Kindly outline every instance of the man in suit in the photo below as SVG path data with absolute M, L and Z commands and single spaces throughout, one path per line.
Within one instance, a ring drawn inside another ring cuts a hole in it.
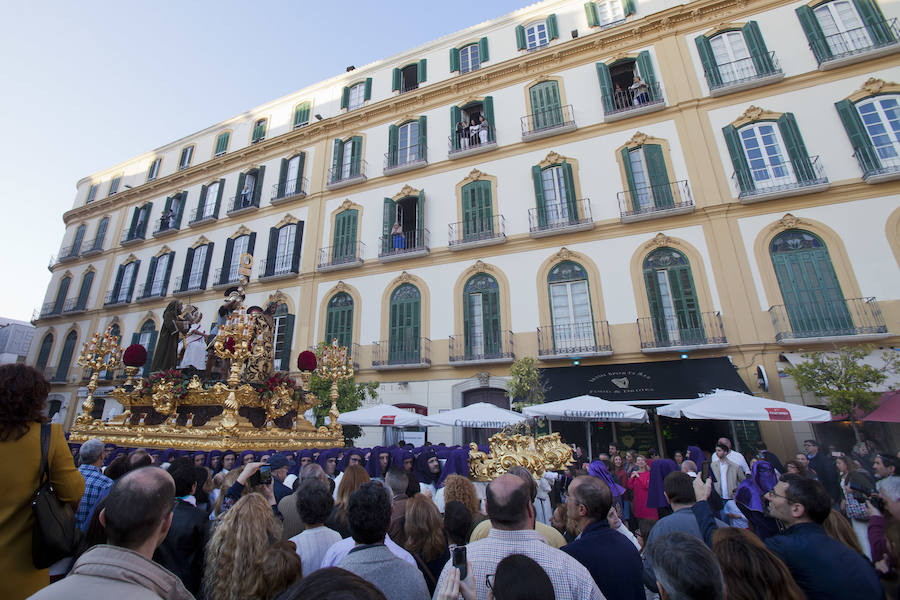
M 840 503 L 842 496 L 839 480 L 834 460 L 830 456 L 820 453 L 818 445 L 815 440 L 808 439 L 803 442 L 804 449 L 809 460 L 809 468 L 813 470 L 829 495 L 832 499 L 832 504 Z

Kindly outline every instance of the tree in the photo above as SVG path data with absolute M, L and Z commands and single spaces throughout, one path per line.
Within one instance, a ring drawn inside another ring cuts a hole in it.
M 818 352 L 803 354 L 807 361 L 784 371 L 794 378 L 799 389 L 804 392 L 810 392 L 820 398 L 826 399 L 829 411 L 836 415 L 849 415 L 856 439 L 860 441 L 861 437 L 854 417 L 857 411 L 864 413 L 870 412 L 877 406 L 877 400 L 881 393 L 873 390 L 886 381 L 889 373 L 900 373 L 900 362 L 895 352 L 885 352 L 883 356 L 884 363 L 880 368 L 862 362 L 872 351 L 871 346 L 860 346 L 852 348 L 844 347 L 835 352 Z
M 532 357 L 525 356 L 513 362 L 510 368 L 510 379 L 507 383 L 507 388 L 505 394 L 512 402 L 512 408 L 520 412 L 523 407 L 543 403 L 545 398 L 546 386 L 537 365 L 537 361 Z
M 337 408 L 342 413 L 357 410 L 368 398 L 373 400 L 378 398 L 378 382 L 364 383 L 356 382 L 355 377 L 338 381 L 338 391 Z M 316 427 L 324 425 L 324 419 L 328 414 L 331 407 L 330 391 L 331 387 L 331 381 L 318 376 L 314 370 L 310 382 L 310 392 L 314 393 L 320 402 L 314 409 Z M 346 443 L 351 443 L 355 439 L 361 437 L 362 433 L 360 426 L 344 425 L 342 429 Z M 324 342 L 318 345 L 315 352 L 319 360 L 325 346 Z

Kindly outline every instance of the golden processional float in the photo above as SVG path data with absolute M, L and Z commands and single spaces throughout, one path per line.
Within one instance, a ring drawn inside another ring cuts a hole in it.
M 558 432 L 536 437 L 530 436 L 530 429 L 525 425 L 525 433 L 514 433 L 515 429 L 505 430 L 493 435 L 489 439 L 490 453 L 481 452 L 475 442 L 470 443 L 469 460 L 470 478 L 475 481 L 488 482 L 517 466 L 522 466 L 529 470 L 537 480 L 547 471 L 563 471 L 574 462 L 572 448 L 563 443 Z
M 217 357 L 231 363 L 226 382 L 204 383 L 196 374 L 187 379 L 176 369 L 151 374 L 148 378 L 135 377 L 146 361 L 146 351 L 136 359 L 124 360 L 116 337 L 108 330 L 102 335 L 95 333 L 78 358 L 78 364 L 92 370 L 86 398 L 70 432 L 69 442 L 79 443 L 95 437 L 120 446 L 208 450 L 228 448 L 234 450 L 258 449 L 293 450 L 305 448 L 330 448 L 344 445 L 342 427 L 338 423 L 338 381 L 352 377 L 353 371 L 346 347 L 339 347 L 336 340 L 325 348 L 318 362 L 308 352 L 297 382 L 285 372 L 277 372 L 254 386 L 241 379 L 242 371 L 261 367 L 253 362 L 272 359 L 265 352 L 253 352 L 260 344 L 256 337 L 253 319 L 241 301 L 218 331 L 211 346 Z M 107 395 L 123 406 L 124 412 L 105 422 L 91 417 L 100 372 L 114 370 L 121 363 L 125 364 L 126 381 Z M 319 377 L 331 380 L 329 425 L 317 427 L 303 416 L 306 411 L 320 404 L 320 400 L 308 389 L 314 369 Z

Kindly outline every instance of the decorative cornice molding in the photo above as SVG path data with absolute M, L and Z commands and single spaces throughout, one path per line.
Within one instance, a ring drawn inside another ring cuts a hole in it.
M 244 225 L 242 225 L 231 235 L 227 238 L 233 240 L 245 235 L 249 235 L 253 233 L 251 230 Z
M 857 102 L 865 98 L 881 94 L 892 93 L 900 93 L 900 85 L 893 82 L 888 82 L 880 78 L 870 77 L 861 85 L 859 89 L 846 98 L 852 102 Z
M 274 228 L 278 229 L 286 225 L 299 223 L 299 219 L 288 213 L 277 223 L 274 226 Z
M 413 188 L 407 184 L 396 194 L 392 198 L 393 201 L 396 202 L 404 198 L 412 196 L 416 197 L 420 194 L 420 190 Z
M 210 242 L 205 236 L 201 235 L 190 247 L 191 249 L 195 249 L 203 245 L 209 244 Z
M 777 113 L 763 109 L 754 105 L 750 105 L 736 120 L 731 123 L 732 127 L 739 128 L 749 123 L 766 120 L 778 120 L 784 113 Z
M 484 177 L 487 175 L 476 168 L 471 171 L 462 181 L 463 184 L 465 184 L 477 181 Z
M 466 275 L 473 275 L 482 272 L 490 272 L 494 270 L 493 266 L 485 263 L 479 259 L 472 265 L 466 270 Z
M 554 262 L 559 262 L 572 259 L 575 256 L 574 253 L 567 248 L 563 247 L 553 256 Z
M 547 155 L 538 165 L 543 169 L 555 165 L 557 165 L 563 162 L 565 158 L 554 151 L 550 151 Z
M 644 250 L 645 252 L 668 246 L 675 246 L 679 245 L 677 241 L 660 232 L 652 239 L 644 245 Z
M 171 250 L 167 245 L 163 245 L 160 249 L 153 257 L 158 258 L 171 252 Z

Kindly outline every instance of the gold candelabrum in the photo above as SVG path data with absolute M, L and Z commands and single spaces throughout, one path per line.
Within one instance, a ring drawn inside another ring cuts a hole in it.
M 337 420 L 340 414 L 337 407 L 338 391 L 338 381 L 351 378 L 354 374 L 353 368 L 350 362 L 350 358 L 347 346 L 339 346 L 338 341 L 335 337 L 330 345 L 326 345 L 319 360 L 317 371 L 318 376 L 331 381 L 330 391 L 331 407 L 329 411 L 330 427 L 334 432 L 340 433 L 342 429 Z
M 89 423 L 92 419 L 90 414 L 94 407 L 94 392 L 98 386 L 99 373 L 104 370 L 113 370 L 120 364 L 122 351 L 118 343 L 120 338 L 112 334 L 111 328 L 107 328 L 103 335 L 99 333 L 94 333 L 90 341 L 85 343 L 82 351 L 77 360 L 78 365 L 92 370 L 92 374 L 87 386 L 88 394 L 82 404 L 82 414 L 78 416 L 77 422 L 84 423 Z
M 253 339 L 253 326 L 245 307 L 241 306 L 230 315 L 225 324 L 220 327 L 214 342 L 214 350 L 219 357 L 226 360 L 230 360 L 230 371 L 227 381 L 230 391 L 223 404 L 224 410 L 221 422 L 226 429 L 233 429 L 238 423 L 238 413 L 239 405 L 235 393 L 240 384 L 240 376 L 242 367 L 249 357 L 251 350 L 250 346 Z

